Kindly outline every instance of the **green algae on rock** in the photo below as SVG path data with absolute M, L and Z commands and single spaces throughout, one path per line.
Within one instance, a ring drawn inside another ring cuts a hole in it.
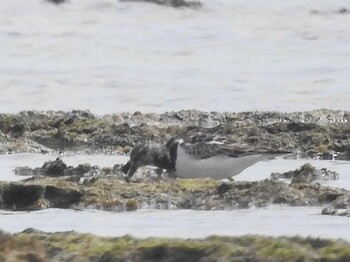
M 89 234 L 79 234 L 74 232 L 52 233 L 47 233 L 31 229 L 27 229 L 21 233 L 10 235 L 0 231 L 0 261 L 38 261 L 131 261 L 135 262 L 142 261 L 214 261 L 315 261 L 348 261 L 350 257 L 350 243 L 344 241 L 294 237 L 280 237 L 276 238 L 250 235 L 235 237 L 225 237 L 213 236 L 202 239 L 182 239 L 156 238 L 138 239 L 128 235 L 114 238 L 100 237 Z
M 71 208 L 94 208 L 115 211 L 130 211 L 142 208 L 165 209 L 221 210 L 229 210 L 253 207 L 262 207 L 274 204 L 285 204 L 293 206 L 320 206 L 327 205 L 336 208 L 345 208 L 350 206 L 350 192 L 344 189 L 334 188 L 323 186 L 317 183 L 293 183 L 289 184 L 282 181 L 268 180 L 249 182 L 240 181 L 225 183 L 210 179 L 186 179 L 148 180 L 135 183 L 127 183 L 123 180 L 111 177 L 102 178 L 87 184 L 82 184 L 63 178 L 46 177 L 30 179 L 21 183 L 0 182 L 0 207 L 4 209 L 23 210 L 41 209 L 50 207 Z M 31 198 L 27 198 L 29 191 Z
M 331 152 L 336 151 L 339 159 L 350 159 L 350 145 L 350 113 L 345 111 L 320 109 L 307 112 L 282 113 L 276 112 L 242 112 L 238 113 L 228 112 L 203 112 L 195 110 L 185 110 L 160 114 L 124 113 L 102 116 L 95 116 L 88 111 L 75 110 L 70 112 L 53 111 L 41 112 L 24 111 L 17 114 L 0 114 L 0 152 L 44 152 L 52 150 L 71 150 L 108 153 L 109 152 L 123 154 L 136 144 L 147 142 L 156 142 L 163 143 L 173 136 L 191 135 L 195 139 L 200 139 L 202 134 L 208 134 L 225 137 L 226 140 L 236 143 L 245 144 L 260 148 L 264 147 L 294 150 L 298 150 L 302 156 L 313 156 L 320 155 L 325 158 L 329 157 Z

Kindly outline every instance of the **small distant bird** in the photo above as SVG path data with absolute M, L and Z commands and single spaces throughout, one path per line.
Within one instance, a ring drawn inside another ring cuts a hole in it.
M 128 183 L 139 167 L 150 165 L 167 170 L 171 175 L 183 178 L 202 178 L 225 179 L 237 175 L 246 168 L 260 161 L 275 157 L 275 156 L 285 154 L 291 152 L 280 150 L 257 149 L 247 146 L 239 146 L 235 144 L 228 144 L 223 141 L 218 141 L 208 138 L 204 141 L 194 142 L 190 142 L 180 138 L 172 138 L 164 145 L 152 143 L 136 145 L 130 152 L 130 160 L 120 169 L 126 174 L 125 178 Z

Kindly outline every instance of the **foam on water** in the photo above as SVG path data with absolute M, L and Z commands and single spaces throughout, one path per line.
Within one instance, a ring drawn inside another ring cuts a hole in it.
M 250 1 L 206 0 L 202 9 L 179 9 L 144 3 L 119 2 L 115 0 L 76 0 L 60 5 L 54 5 L 41 0 L 15 0 L 2 3 L 0 7 L 0 29 L 1 53 L 0 77 L 1 83 L 0 112 L 16 112 L 20 110 L 77 109 L 88 109 L 97 114 L 134 110 L 160 112 L 190 108 L 195 108 L 207 111 L 277 110 L 285 111 L 306 110 L 317 108 L 350 109 L 349 75 L 350 65 L 350 15 L 336 13 L 348 4 L 347 0 L 324 1 L 320 0 L 304 1 L 256 0 Z M 309 14 L 313 10 L 317 10 L 319 14 Z

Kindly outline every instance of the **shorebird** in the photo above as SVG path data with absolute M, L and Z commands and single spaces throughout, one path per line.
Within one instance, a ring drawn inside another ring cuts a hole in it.
M 150 165 L 157 167 L 161 169 L 166 169 L 168 173 L 174 176 L 182 178 L 203 178 L 226 179 L 236 175 L 248 167 L 260 161 L 273 158 L 279 155 L 290 153 L 282 150 L 256 149 L 251 147 L 234 144 L 227 144 L 221 141 L 211 139 L 207 139 L 196 142 L 186 142 L 181 138 L 172 138 L 165 145 L 150 143 L 137 145 L 130 151 L 130 160 L 120 169 L 126 174 L 125 179 L 128 183 L 139 167 Z

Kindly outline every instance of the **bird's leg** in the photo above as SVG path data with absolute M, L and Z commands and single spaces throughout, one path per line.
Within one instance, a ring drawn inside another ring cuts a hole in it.
M 131 165 L 128 176 L 125 177 L 126 182 L 127 182 L 129 183 L 131 178 L 134 174 L 136 171 L 138 167 L 135 165 L 131 164 Z
M 158 180 L 161 179 L 163 171 L 163 168 L 157 167 L 155 170 L 156 175 L 157 173 L 157 178 Z
M 121 171 L 125 174 L 127 174 L 129 170 L 131 165 L 130 161 L 129 160 L 126 164 L 121 167 Z

